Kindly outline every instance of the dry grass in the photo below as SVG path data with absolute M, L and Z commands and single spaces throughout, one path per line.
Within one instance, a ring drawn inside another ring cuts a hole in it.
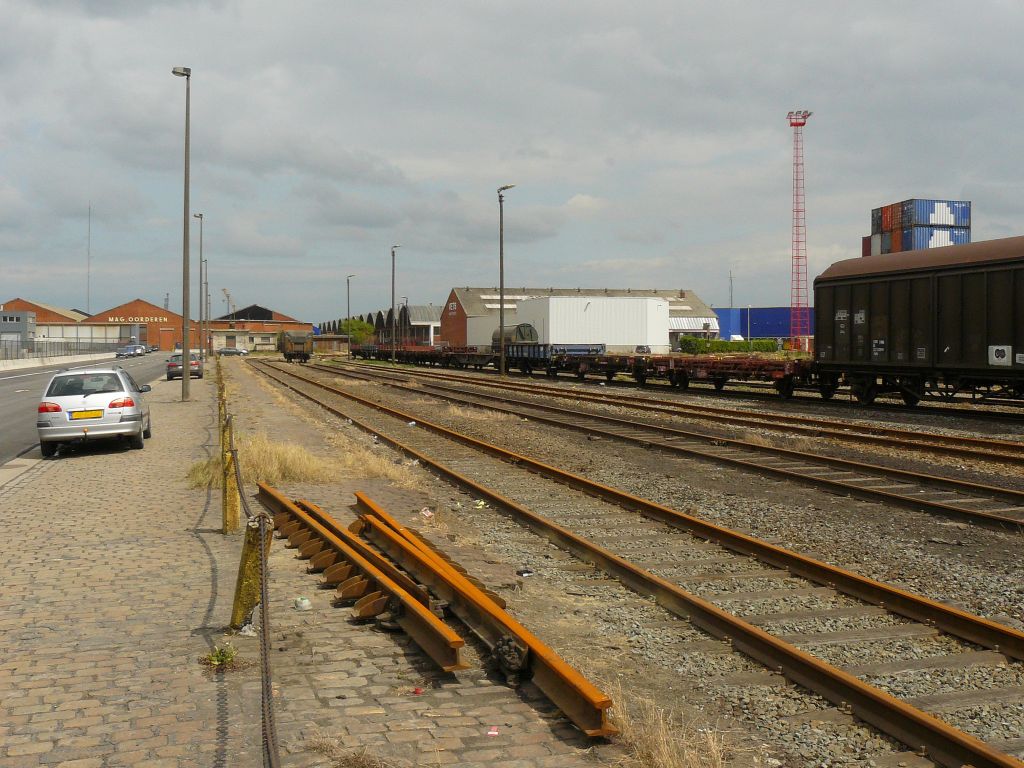
M 803 452 L 814 452 L 820 450 L 820 442 L 811 438 L 799 437 L 790 437 L 782 435 L 769 437 L 755 432 L 743 430 L 736 435 L 736 439 L 756 445 L 772 448 L 779 448 Z
M 382 447 L 371 447 L 336 434 L 327 437 L 328 442 L 335 452 L 334 457 L 347 476 L 355 478 L 381 478 L 404 488 L 419 489 L 423 487 L 423 478 L 413 470 L 414 463 L 398 458 L 397 454 Z
M 615 703 L 612 720 L 622 730 L 617 740 L 627 751 L 626 765 L 638 768 L 722 768 L 735 756 L 722 731 L 688 720 L 678 711 L 664 709 L 651 699 L 624 691 L 620 685 L 612 684 L 609 691 Z
M 464 407 L 449 405 L 444 413 L 446 417 L 463 421 L 484 421 L 490 424 L 495 424 L 516 422 L 521 419 L 511 414 L 487 410 L 482 408 Z
M 339 740 L 320 733 L 316 733 L 306 739 L 303 745 L 307 751 L 314 752 L 325 756 L 332 760 L 334 768 L 391 768 L 394 764 L 378 756 L 369 754 L 364 747 L 357 749 L 351 749 L 343 746 Z
M 274 485 L 284 482 L 305 482 L 314 483 L 329 482 L 337 477 L 343 464 L 335 459 L 316 456 L 303 446 L 293 443 L 273 441 L 263 432 L 238 437 L 236 443 L 243 481 L 247 484 L 262 482 Z M 191 466 L 187 476 L 191 488 L 220 487 L 222 469 L 219 455 Z

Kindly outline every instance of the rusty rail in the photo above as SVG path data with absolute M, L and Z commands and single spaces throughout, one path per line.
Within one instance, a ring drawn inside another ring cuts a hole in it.
M 443 559 L 420 538 L 403 527 L 364 494 L 356 493 L 357 505 L 362 514 L 356 524 L 359 531 L 396 562 L 448 603 L 452 611 L 491 648 L 493 657 L 513 684 L 521 677 L 527 677 L 588 736 L 610 736 L 619 731 L 606 720 L 612 701 L 493 601 L 490 596 L 476 586 Z
M 728 639 L 735 648 L 839 706 L 847 706 L 854 715 L 947 768 L 1024 768 L 1024 763 L 989 746 L 983 742 L 776 637 L 558 525 L 418 451 L 380 433 L 352 417 L 273 376 L 280 383 L 383 440 L 517 517 L 528 527 L 583 560 L 592 563 L 639 593 L 650 595 L 670 612 L 689 619 L 716 637 Z M 894 606 L 885 606 L 897 614 L 908 605 L 933 612 L 933 624 L 955 635 L 958 622 L 948 620 L 951 614 L 977 624 L 985 636 L 1005 637 L 1010 647 L 995 646 L 1005 654 L 1024 659 L 1024 634 L 932 601 L 723 528 L 587 480 L 421 420 L 416 424 L 479 447 L 486 452 L 506 455 L 536 471 L 576 481 L 569 483 L 603 498 L 618 498 L 626 506 L 647 511 L 660 510 L 696 524 L 695 531 L 738 551 L 745 551 L 746 541 L 773 552 L 796 567 L 806 561 L 836 577 L 848 576 L 894 598 Z M 407 421 L 413 416 L 290 373 L 295 378 Z M 831 585 L 843 592 L 844 578 Z
M 533 409 L 570 417 L 582 417 L 629 430 L 643 429 L 656 434 L 683 438 L 722 447 L 732 447 L 757 453 L 814 463 L 840 470 L 861 472 L 958 492 L 981 493 L 1024 506 L 1024 491 L 963 481 L 939 475 L 930 475 L 884 466 L 763 445 L 758 443 L 695 432 L 658 424 L 601 414 L 579 412 L 553 405 L 519 401 L 496 395 L 463 392 L 464 397 L 524 405 Z M 1024 521 L 980 510 L 966 509 L 950 504 L 818 476 L 774 465 L 754 462 L 742 457 L 705 452 L 676 443 L 662 443 L 590 425 L 574 423 L 573 428 L 612 439 L 652 446 L 672 452 L 696 457 L 824 488 L 861 498 L 875 501 L 879 500 L 920 511 L 934 512 L 998 530 L 1024 531 Z M 513 406 L 485 405 L 450 394 L 429 392 L 426 388 L 417 390 L 455 401 L 515 414 L 520 413 Z M 564 420 L 532 413 L 532 420 L 564 428 L 568 425 Z M 403 384 L 386 381 L 387 386 L 403 389 Z M 318 382 L 306 380 L 317 386 L 325 386 Z
M 460 657 L 465 641 L 443 623 L 424 603 L 422 591 L 404 575 L 397 580 L 393 578 L 398 572 L 392 566 L 390 574 L 345 542 L 336 530 L 330 529 L 298 507 L 272 487 L 260 482 L 258 498 L 274 515 L 275 528 L 291 545 L 300 549 L 299 556 L 313 560 L 313 570 L 324 570 L 325 583 L 336 583 L 339 599 L 345 601 L 354 600 L 353 617 L 371 618 L 389 610 L 394 621 L 446 672 L 469 667 Z M 412 586 L 420 594 L 415 596 L 399 583 Z
M 564 399 L 593 402 L 603 405 L 631 408 L 676 416 L 761 429 L 792 432 L 850 442 L 868 443 L 1009 464 L 1024 465 L 1024 442 L 951 436 L 940 433 L 914 432 L 852 422 L 773 413 L 767 418 L 759 418 L 737 410 L 704 405 L 696 406 L 684 402 L 624 395 L 612 396 L 543 385 L 531 381 L 528 386 L 517 382 L 482 381 L 477 377 L 422 371 L 382 372 L 378 366 L 351 364 L 353 368 L 379 376 L 387 375 L 458 382 L 476 386 L 537 394 Z M 336 366 L 316 365 L 311 368 L 337 374 L 346 370 Z

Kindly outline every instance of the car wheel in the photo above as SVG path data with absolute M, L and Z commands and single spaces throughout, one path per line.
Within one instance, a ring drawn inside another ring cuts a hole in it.
M 148 439 L 152 437 L 152 428 L 151 417 L 147 422 L 146 426 L 142 434 L 144 439 Z
M 199 373 L 197 378 L 202 379 L 203 377 L 203 373 Z
M 144 439 L 143 432 L 139 431 L 141 432 L 131 435 L 129 444 L 132 449 L 140 449 L 144 448 Z
M 59 444 L 55 442 L 40 442 L 40 449 L 41 455 L 45 458 L 53 457 L 56 454 Z
M 167 374 L 166 378 L 168 382 L 169 381 L 173 380 L 174 377 L 170 374 Z

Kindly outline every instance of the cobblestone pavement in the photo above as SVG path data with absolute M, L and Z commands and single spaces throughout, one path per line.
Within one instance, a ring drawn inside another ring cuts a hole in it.
M 197 660 L 223 639 L 222 630 L 229 616 L 241 539 L 220 536 L 220 495 L 187 489 L 183 478 L 191 462 L 207 457 L 215 425 L 213 386 L 206 380 L 192 382 L 192 402 L 180 403 L 180 383 L 159 380 L 148 398 L 152 409 L 153 435 L 141 452 L 117 445 L 95 444 L 54 459 L 40 461 L 0 488 L 0 510 L 5 526 L 0 555 L 0 768 L 52 765 L 67 768 L 98 768 L 102 766 L 251 766 L 259 764 L 259 700 L 244 690 L 243 680 L 210 675 Z
M 199 657 L 225 642 L 242 538 L 221 536 L 220 492 L 187 490 L 184 478 L 191 463 L 208 457 L 216 441 L 213 381 L 192 383 L 192 403 L 181 404 L 179 383 L 156 381 L 150 397 L 154 434 L 142 451 L 98 444 L 43 462 L 31 453 L 0 489 L 0 512 L 7 525 L 0 556 L 0 768 L 47 766 L 70 768 L 216 766 L 260 766 L 260 685 L 257 665 L 214 676 L 198 663 Z M 405 636 L 352 623 L 282 542 L 275 541 L 269 557 L 275 703 L 284 766 L 336 766 L 344 755 L 363 755 L 396 767 L 442 765 L 532 768 L 606 765 L 622 753 L 608 745 L 594 747 L 529 684 L 514 691 L 487 674 L 479 657 L 482 650 L 467 638 L 469 669 L 450 676 L 440 672 Z M 229 391 L 241 430 L 287 427 L 315 452 L 330 450 L 310 424 L 295 426 L 295 416 L 230 363 L 237 380 Z M 319 502 L 343 519 L 354 490 L 366 490 L 384 504 L 421 505 L 415 492 L 395 489 L 384 482 L 341 478 L 328 486 L 286 489 Z M 255 639 L 230 637 L 245 662 L 259 660 Z M 294 610 L 297 595 L 311 598 L 312 611 Z

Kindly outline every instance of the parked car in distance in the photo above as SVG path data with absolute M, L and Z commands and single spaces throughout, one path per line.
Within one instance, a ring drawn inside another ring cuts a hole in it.
M 150 437 L 152 428 L 149 408 L 141 394 L 152 390 L 149 385 L 139 386 L 122 367 L 115 367 L 58 372 L 50 380 L 44 391 L 37 409 L 37 430 L 43 457 L 53 457 L 61 444 L 104 438 L 127 438 L 132 449 L 144 448 L 144 439 Z
M 147 351 L 150 352 L 155 352 L 159 351 L 159 346 L 157 345 L 150 345 Z
M 128 346 L 124 347 L 120 347 L 116 349 L 115 358 L 125 358 L 130 357 L 134 355 L 132 348 Z
M 182 365 L 183 357 L 181 353 L 176 353 L 167 359 L 166 376 L 167 380 L 169 381 L 175 378 L 180 378 L 183 376 Z M 203 364 L 198 355 L 194 353 L 190 353 L 189 358 L 189 375 L 192 377 L 203 378 Z
M 244 348 L 223 347 L 218 350 L 218 354 L 221 356 L 240 356 L 248 354 L 248 350 Z
M 131 350 L 132 348 L 134 356 L 140 356 L 144 355 L 149 351 L 145 345 L 137 344 L 135 345 L 130 345 Z

